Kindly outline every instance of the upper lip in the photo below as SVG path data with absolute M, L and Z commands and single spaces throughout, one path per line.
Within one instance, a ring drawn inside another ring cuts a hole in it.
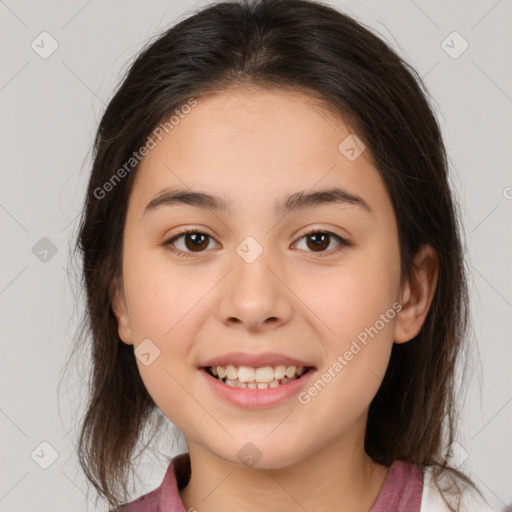
M 273 353 L 251 354 L 239 352 L 231 352 L 210 359 L 200 365 L 200 368 L 214 366 L 225 366 L 229 364 L 236 366 L 247 366 L 257 368 L 267 366 L 276 366 L 282 364 L 286 366 L 292 366 L 313 367 L 314 365 L 305 361 L 279 353 Z

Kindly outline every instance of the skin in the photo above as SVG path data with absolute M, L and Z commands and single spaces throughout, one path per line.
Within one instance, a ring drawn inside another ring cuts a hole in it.
M 228 508 L 240 511 L 327 510 L 368 511 L 377 498 L 389 469 L 373 462 L 363 449 L 368 409 L 386 371 L 393 343 L 409 342 L 419 331 L 431 305 L 439 271 L 435 253 L 426 245 L 416 257 L 416 270 L 408 281 L 401 283 L 397 225 L 391 201 L 367 149 L 352 162 L 337 147 L 352 132 L 313 98 L 298 92 L 228 90 L 198 99 L 198 105 L 143 159 L 130 196 L 125 227 L 121 279 L 114 282 L 113 305 L 122 341 L 135 347 L 149 337 L 161 353 L 148 367 L 136 359 L 141 377 L 158 407 L 186 437 L 193 472 L 189 484 L 180 493 L 186 508 L 206 512 Z M 232 351 L 261 352 L 276 351 L 314 363 L 320 376 L 350 347 L 353 340 L 398 301 L 403 309 L 305 406 L 295 397 L 258 412 L 237 407 L 220 400 L 200 378 L 198 367 L 210 358 Z M 273 203 L 294 192 L 338 186 L 362 197 L 372 207 L 372 214 L 350 203 L 322 205 L 283 215 L 274 215 Z M 144 215 L 145 206 L 165 187 L 183 187 L 219 195 L 232 202 L 232 214 L 186 205 L 163 206 Z M 199 253 L 185 235 L 174 242 L 176 248 L 189 253 L 190 257 L 174 254 L 163 243 L 184 228 L 193 228 L 210 236 Z M 321 249 L 315 249 L 310 237 L 302 236 L 311 228 L 332 232 L 353 244 L 336 251 L 340 245 L 335 237 Z M 264 250 L 253 263 L 247 263 L 235 250 L 246 236 L 252 236 Z M 262 456 L 252 468 L 243 465 L 236 454 L 248 441 L 257 446 Z

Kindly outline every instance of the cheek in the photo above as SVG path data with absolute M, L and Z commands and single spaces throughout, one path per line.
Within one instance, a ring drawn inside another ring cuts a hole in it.
M 360 268 L 353 267 L 331 279 L 325 293 L 311 292 L 305 301 L 318 316 L 315 323 L 319 330 L 317 334 L 321 341 L 324 354 L 323 366 L 319 371 L 316 380 L 301 398 L 301 403 L 306 404 L 312 420 L 311 430 L 326 428 L 325 435 L 337 436 L 339 429 L 347 428 L 366 411 L 379 388 L 386 372 L 393 344 L 393 330 L 396 314 L 396 305 L 390 280 L 381 273 L 382 268 L 378 263 L 374 265 L 367 265 Z
M 333 340 L 328 344 L 338 350 L 342 349 L 345 344 L 376 324 L 379 331 L 386 335 L 391 332 L 395 310 L 390 309 L 395 302 L 399 283 L 399 268 L 394 258 L 373 257 L 373 254 L 381 255 L 381 253 L 369 250 L 364 253 L 355 253 L 339 269 L 332 268 L 322 276 L 318 275 L 313 279 L 310 274 L 303 274 L 302 281 L 297 282 L 297 294 L 310 309 L 316 318 L 315 324 L 320 326 L 326 339 Z M 383 324 L 381 320 L 382 315 L 386 316 Z
M 187 391 L 187 376 L 183 358 L 177 353 L 170 354 L 164 347 L 159 357 L 149 366 L 145 366 L 137 359 L 137 363 L 140 375 L 147 391 L 161 412 L 179 429 L 183 432 L 189 432 L 193 427 L 194 423 L 200 424 L 202 410 L 195 406 L 195 402 Z
M 387 368 L 392 347 L 394 326 L 398 305 L 396 299 L 399 277 L 398 255 L 390 251 L 386 254 L 374 247 L 365 252 L 360 252 L 327 277 L 315 281 L 318 286 L 312 287 L 310 278 L 302 282 L 302 298 L 314 314 L 311 321 L 318 327 L 317 335 L 322 341 L 322 349 L 324 353 L 324 365 L 318 377 L 323 381 L 317 386 L 320 390 L 324 384 L 332 391 L 322 392 L 314 406 L 321 416 L 324 410 L 342 416 L 347 409 L 360 413 L 368 406 L 378 390 Z
M 167 339 L 176 329 L 181 319 L 185 317 L 199 300 L 202 288 L 190 272 L 190 270 L 171 265 L 164 255 L 157 251 L 147 251 L 146 255 L 139 249 L 135 249 L 125 261 L 125 287 L 132 328 L 136 336 L 160 339 Z
M 156 346 L 158 355 L 149 366 L 137 360 L 138 369 L 146 389 L 165 416 L 180 428 L 182 415 L 190 406 L 190 397 L 185 391 L 190 374 L 190 353 L 193 341 L 197 336 L 197 324 L 189 321 L 200 309 L 193 306 L 199 301 L 193 286 L 185 286 L 184 279 L 161 272 L 159 266 L 154 266 L 136 274 L 132 281 L 131 310 L 132 326 L 137 344 L 146 339 L 150 339 Z

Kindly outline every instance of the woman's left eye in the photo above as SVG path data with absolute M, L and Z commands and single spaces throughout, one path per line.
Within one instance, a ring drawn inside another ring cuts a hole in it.
M 209 246 L 208 239 L 214 240 L 210 235 L 199 231 L 189 230 L 176 235 L 164 242 L 163 245 L 173 252 L 186 256 L 193 256 L 194 253 L 200 253 Z M 316 230 L 312 230 L 299 238 L 298 240 L 307 239 L 306 246 L 313 249 L 311 252 L 319 253 L 320 256 L 323 256 L 325 252 L 337 252 L 342 249 L 351 245 L 348 241 L 338 235 L 329 231 Z M 333 238 L 337 240 L 338 244 L 337 248 L 325 251 L 331 244 Z M 184 237 L 182 247 L 176 247 L 177 242 Z
M 299 240 L 305 238 L 312 241 L 312 243 L 306 242 L 307 247 L 313 247 L 314 249 L 325 249 L 329 246 L 332 239 L 336 239 L 339 244 L 336 248 L 328 252 L 337 252 L 342 249 L 351 245 L 348 241 L 338 235 L 329 231 L 313 230 L 300 237 Z M 326 251 L 322 250 L 320 255 L 323 256 Z M 318 252 L 317 250 L 313 250 L 312 252 Z

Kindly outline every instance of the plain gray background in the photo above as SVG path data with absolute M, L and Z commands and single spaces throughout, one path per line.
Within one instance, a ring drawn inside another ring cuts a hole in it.
M 69 246 L 75 233 L 87 179 L 93 135 L 103 110 L 132 58 L 150 37 L 210 2 L 147 0 L 117 2 L 0 0 L 1 65 L 0 74 L 1 171 L 0 208 L 1 237 L 0 300 L 2 345 L 0 419 L 1 447 L 0 512 L 94 510 L 94 492 L 89 491 L 73 450 L 78 432 L 77 415 L 85 389 L 80 380 L 84 375 L 73 372 L 56 388 L 69 352 L 81 303 L 75 298 L 73 269 L 69 268 Z M 461 468 L 472 476 L 497 511 L 512 503 L 512 389 L 510 320 L 512 311 L 512 275 L 510 268 L 512 242 L 512 1 L 331 0 L 331 4 L 373 29 L 418 70 L 434 98 L 451 160 L 452 180 L 463 216 L 468 257 L 470 264 L 475 360 L 462 419 L 463 430 L 459 436 Z M 165 457 L 148 455 L 143 460 L 133 498 L 159 485 L 167 465 Z M 183 443 L 174 444 L 169 433 L 160 443 L 161 454 L 171 456 L 184 450 Z M 54 44 L 59 44 L 53 54 L 42 59 Z

